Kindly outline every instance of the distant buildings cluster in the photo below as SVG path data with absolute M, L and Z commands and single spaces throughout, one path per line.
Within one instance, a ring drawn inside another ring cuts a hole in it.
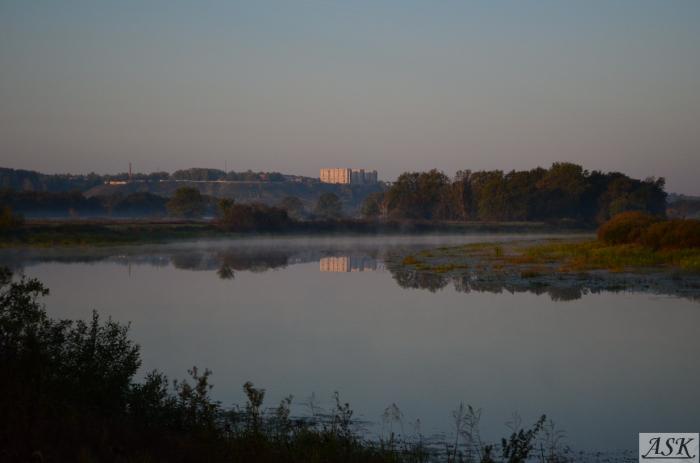
M 355 169 L 345 168 L 322 168 L 320 171 L 320 179 L 322 183 L 363 185 L 370 185 L 378 183 L 378 175 L 376 170 Z

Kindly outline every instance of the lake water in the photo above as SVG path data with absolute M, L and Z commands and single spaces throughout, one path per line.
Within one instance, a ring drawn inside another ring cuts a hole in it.
M 452 433 L 451 412 L 461 401 L 483 409 L 481 429 L 486 439 L 497 439 L 509 432 L 505 425 L 516 411 L 528 425 L 544 412 L 567 432 L 566 442 L 575 449 L 596 450 L 636 449 L 638 432 L 700 431 L 700 371 L 696 364 L 700 348 L 700 304 L 691 300 L 630 292 L 579 294 L 567 297 L 521 292 L 513 294 L 498 287 L 467 291 L 448 282 L 402 285 L 384 265 L 382 257 L 398 249 L 512 239 L 509 235 L 459 236 L 263 239 L 97 249 L 2 251 L 0 261 L 44 281 L 51 291 L 45 302 L 52 317 L 88 318 L 93 309 L 122 322 L 131 322 L 132 336 L 142 347 L 143 371 L 158 369 L 172 378 L 183 378 L 193 365 L 213 369 L 214 397 L 227 405 L 244 402 L 241 386 L 247 380 L 267 389 L 267 404 L 272 406 L 285 395 L 294 394 L 296 414 L 307 412 L 301 404 L 313 393 L 322 406 L 331 406 L 331 394 L 337 390 L 361 418 L 374 422 L 371 432 L 381 432 L 381 414 L 393 402 L 403 413 L 404 432 L 411 435 L 416 418 L 423 436 Z

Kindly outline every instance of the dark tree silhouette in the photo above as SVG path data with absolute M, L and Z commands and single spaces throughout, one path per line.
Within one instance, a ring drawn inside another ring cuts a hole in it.
M 205 210 L 206 201 L 197 188 L 183 187 L 176 190 L 175 195 L 167 202 L 167 209 L 170 215 L 177 217 L 192 218 L 197 218 L 202 216 Z
M 331 219 L 336 219 L 342 217 L 342 206 L 338 197 L 338 196 L 333 193 L 326 192 L 321 195 L 317 203 L 315 210 L 315 214 L 322 218 Z

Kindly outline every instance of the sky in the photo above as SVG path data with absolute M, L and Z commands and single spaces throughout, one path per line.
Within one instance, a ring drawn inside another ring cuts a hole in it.
M 132 161 L 135 171 L 145 172 L 197 167 L 267 170 L 318 177 L 319 167 L 351 167 L 377 169 L 381 179 L 392 180 L 402 172 L 437 168 L 450 175 L 460 169 L 523 169 L 571 160 L 591 170 L 620 171 L 635 177 L 664 176 L 668 191 L 699 195 L 700 187 L 700 2 L 696 0 L 496 0 L 308 0 L 190 1 L 0 0 L 0 166 L 53 172 L 124 172 Z

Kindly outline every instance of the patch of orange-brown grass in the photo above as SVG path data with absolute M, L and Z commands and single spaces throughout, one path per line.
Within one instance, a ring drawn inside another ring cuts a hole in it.
M 541 263 L 561 263 L 560 271 L 571 272 L 600 269 L 619 272 L 631 269 L 640 269 L 664 266 L 679 267 L 685 270 L 700 271 L 700 249 L 695 248 L 687 249 L 664 249 L 656 250 L 636 244 L 625 244 L 611 245 L 598 241 L 586 241 L 570 243 L 548 243 L 524 249 L 522 255 L 513 259 L 514 263 L 528 264 Z

